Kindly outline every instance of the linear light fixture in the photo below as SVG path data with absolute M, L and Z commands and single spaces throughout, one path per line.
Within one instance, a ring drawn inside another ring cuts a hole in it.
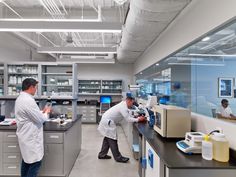
M 86 63 L 97 64 L 115 64 L 115 59 L 75 59 L 69 58 L 67 59 L 64 58 L 56 60 L 60 62 L 62 61 L 65 62 L 82 63 Z
M 197 56 L 210 57 L 236 57 L 236 54 L 231 55 L 229 54 L 197 54 L 191 53 L 188 55 L 193 56 Z
M 39 21 L 48 22 L 99 22 L 102 20 L 100 19 L 24 19 L 8 18 L 0 18 L 0 21 L 24 21 L 28 22 L 26 21 L 30 21 L 41 22 Z
M 168 65 L 183 65 L 198 66 L 226 66 L 223 64 L 215 64 L 211 63 L 213 64 L 209 63 L 168 63 Z
M 210 40 L 210 37 L 206 36 L 208 37 L 203 38 L 201 41 L 205 42 Z
M 38 53 L 55 53 L 72 54 L 96 54 L 113 53 L 117 53 L 117 49 L 116 48 L 104 47 L 39 47 L 37 50 Z
M 121 33 L 122 25 L 122 23 L 110 22 L 78 22 L 58 21 L 24 21 L 12 20 L 10 21 L 0 21 L 0 31 L 3 32 L 93 32 L 114 33 Z

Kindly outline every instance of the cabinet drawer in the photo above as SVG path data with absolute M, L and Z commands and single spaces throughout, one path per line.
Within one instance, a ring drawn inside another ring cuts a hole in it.
M 20 152 L 20 149 L 18 143 L 4 143 L 3 146 L 3 152 Z
M 94 113 L 95 115 L 96 111 L 97 110 L 91 110 L 87 111 L 90 113 Z
M 55 143 L 56 144 L 63 143 L 63 134 L 61 133 L 45 133 L 45 143 Z
M 3 141 L 6 142 L 18 142 L 17 137 L 15 132 L 4 132 L 3 137 Z
M 19 163 L 21 161 L 21 157 L 20 153 L 4 153 L 3 156 L 3 162 L 8 163 Z
M 6 174 L 15 175 L 19 175 L 20 173 L 20 164 L 12 163 L 13 164 L 8 163 L 10 164 L 3 164 L 3 173 Z

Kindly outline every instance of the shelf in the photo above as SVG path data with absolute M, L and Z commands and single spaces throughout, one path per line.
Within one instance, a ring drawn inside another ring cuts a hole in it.
M 78 85 L 101 85 L 101 83 L 96 84 L 95 82 L 94 84 L 88 83 L 78 83 Z
M 87 95 L 96 96 L 100 96 L 102 94 L 100 93 L 80 93 L 78 94 L 79 96 L 82 95 L 80 96 Z
M 22 86 L 22 84 L 14 84 L 8 83 L 8 87 L 11 86 Z
M 38 73 L 8 73 L 8 75 L 38 75 Z
M 72 76 L 72 73 L 42 73 L 42 75 L 55 75 L 58 76 L 56 75 L 65 76 Z
M 112 90 L 110 91 L 115 90 L 122 90 L 122 88 L 118 88 L 120 89 L 116 88 L 118 89 L 112 88 L 104 89 L 103 87 L 102 90 Z
M 77 89 L 86 90 L 101 90 L 101 88 L 79 88 Z
M 72 85 L 58 85 L 46 84 L 42 84 L 43 87 L 72 87 Z

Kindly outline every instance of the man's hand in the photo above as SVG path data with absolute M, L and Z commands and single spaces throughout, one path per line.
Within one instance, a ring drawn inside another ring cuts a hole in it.
M 51 111 L 52 110 L 51 107 L 46 106 L 42 111 L 44 113 L 49 114 Z
M 146 117 L 145 116 L 141 116 L 139 117 L 138 118 L 138 122 L 145 122 L 146 121 Z

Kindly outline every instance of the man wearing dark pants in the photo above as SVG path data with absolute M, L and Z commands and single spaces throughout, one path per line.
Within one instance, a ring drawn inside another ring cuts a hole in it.
M 135 118 L 129 114 L 129 108 L 133 107 L 134 99 L 132 96 L 128 96 L 125 101 L 120 102 L 120 103 L 112 107 L 104 113 L 98 127 L 99 132 L 104 136 L 103 142 L 101 150 L 98 155 L 99 160 L 100 159 L 110 159 L 111 157 L 107 154 L 110 147 L 113 156 L 116 161 L 125 163 L 130 159 L 122 156 L 119 150 L 117 140 L 116 124 L 120 122 L 120 121 L 124 119 L 128 121 L 129 122 L 139 122 L 144 121 L 146 120 L 144 116 L 139 117 Z
M 18 138 L 19 145 L 22 157 L 21 172 L 21 177 L 37 177 L 38 172 L 40 168 L 42 159 L 44 154 L 43 131 L 43 124 L 47 119 L 47 115 L 50 111 L 50 107 L 45 107 L 45 109 L 41 112 L 35 101 L 33 97 L 37 89 L 38 82 L 34 79 L 28 78 L 23 81 L 22 86 L 22 91 L 16 100 L 15 105 L 15 112 L 17 125 L 17 129 L 16 133 Z

